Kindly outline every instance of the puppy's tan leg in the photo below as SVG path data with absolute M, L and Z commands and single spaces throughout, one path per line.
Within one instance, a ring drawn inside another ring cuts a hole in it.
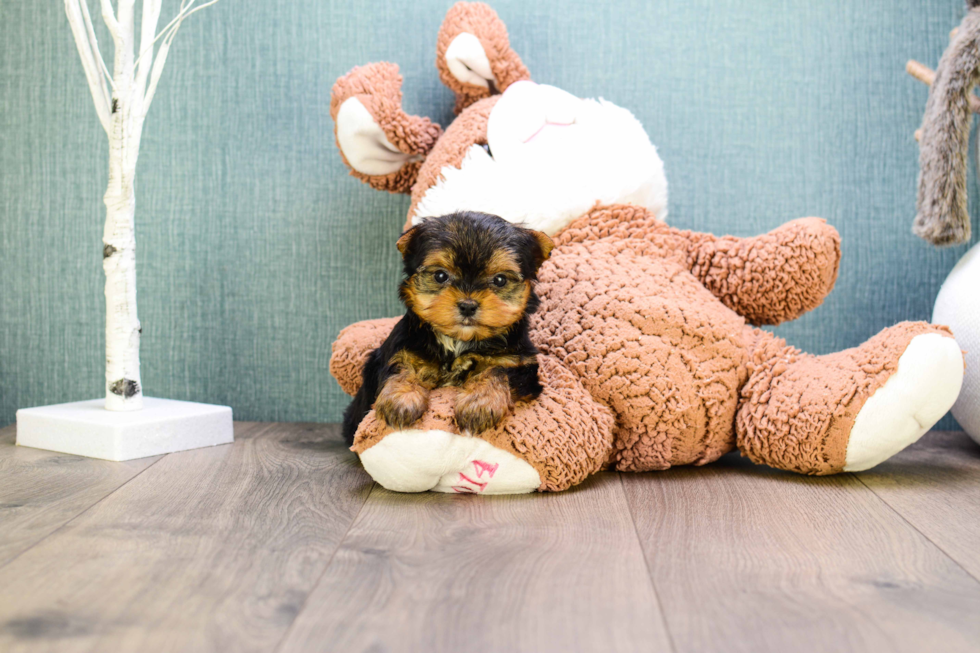
M 405 350 L 395 355 L 390 362 L 398 367 L 399 371 L 387 379 L 379 393 L 374 405 L 375 412 L 388 426 L 398 429 L 406 428 L 419 419 L 427 409 L 430 391 L 438 382 L 438 368 L 431 363 L 411 354 Z
M 409 371 L 401 371 L 387 380 L 379 394 L 374 406 L 375 413 L 390 427 L 398 429 L 406 428 L 419 419 L 427 408 L 430 389 L 418 382 L 417 378 Z
M 460 389 L 455 402 L 455 419 L 460 430 L 472 433 L 480 433 L 498 425 L 508 413 L 512 405 L 511 391 L 505 370 L 499 367 L 488 369 L 470 377 Z

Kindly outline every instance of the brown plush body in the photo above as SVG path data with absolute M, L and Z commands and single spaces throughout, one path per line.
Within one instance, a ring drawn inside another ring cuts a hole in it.
M 798 219 L 765 236 L 746 239 L 724 238 L 672 229 L 634 206 L 599 207 L 558 235 L 554 252 L 539 273 L 540 308 L 531 323 L 531 339 L 539 349 L 546 401 L 520 404 L 505 424 L 480 436 L 499 447 L 518 452 L 541 473 L 543 490 L 562 490 L 581 481 L 589 474 L 609 466 L 626 471 L 662 470 L 678 464 L 705 464 L 736 448 L 755 462 L 806 474 L 827 474 L 842 471 L 849 430 L 865 400 L 889 378 L 911 338 L 930 331 L 950 336 L 946 329 L 921 323 L 900 323 L 858 348 L 822 357 L 802 353 L 771 334 L 751 326 L 733 308 L 780 323 L 819 304 L 834 285 L 839 257 L 839 236 L 820 219 Z M 379 320 L 354 325 L 341 333 L 335 345 L 330 368 L 347 392 L 354 391 L 365 354 L 384 337 L 395 321 Z M 432 401 L 418 428 L 458 431 L 452 422 L 451 389 Z M 391 431 L 371 415 L 359 430 L 353 451 L 365 451 Z M 784 293 L 757 293 L 751 306 L 739 290 L 760 277 Z M 555 449 L 584 453 L 575 465 L 564 465 Z M 801 287 L 795 306 L 778 298 L 793 287 Z M 561 409 L 575 413 L 564 416 L 553 403 L 571 390 Z
M 459 116 L 435 142 L 426 141 L 424 162 L 416 154 L 430 123 L 394 110 L 399 79 L 393 64 L 374 64 L 353 70 L 335 84 L 332 106 L 341 152 L 357 177 L 373 185 L 412 193 L 408 228 L 437 207 L 462 203 L 547 232 L 556 246 L 538 273 L 539 310 L 530 318 L 529 337 L 536 348 L 542 394 L 532 401 L 518 401 L 503 422 L 473 437 L 461 435 L 455 420 L 458 388 L 434 388 L 422 418 L 408 429 L 391 429 L 371 411 L 359 426 L 352 448 L 375 479 L 389 489 L 500 493 L 567 489 L 603 467 L 629 471 L 663 470 L 679 464 L 705 464 L 736 448 L 754 461 L 799 473 L 826 474 L 871 467 L 916 439 L 955 402 L 962 376 L 963 357 L 947 328 L 908 322 L 888 328 L 859 347 L 825 356 L 808 355 L 754 325 L 785 323 L 820 305 L 835 283 L 841 256 L 838 232 L 819 218 L 797 219 L 759 237 L 739 238 L 679 230 L 666 225 L 666 178 L 652 144 L 633 115 L 607 103 L 578 99 L 557 89 L 534 85 L 508 44 L 502 25 L 486 6 L 459 2 L 450 10 L 439 36 L 439 75 L 453 75 Z M 343 330 L 334 345 L 330 370 L 347 393 L 356 393 L 367 354 L 384 341 L 397 319 L 360 322 Z M 370 153 L 404 140 L 403 160 L 377 166 Z M 375 130 L 376 143 L 365 145 L 352 136 Z

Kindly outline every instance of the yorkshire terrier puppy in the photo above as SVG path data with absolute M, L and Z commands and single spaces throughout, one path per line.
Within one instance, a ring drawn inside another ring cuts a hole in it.
M 398 291 L 407 311 L 382 345 L 371 353 L 363 371 L 363 384 L 344 415 L 343 432 L 346 443 L 351 446 L 358 425 L 372 408 L 387 425 L 400 429 L 408 427 L 424 414 L 431 389 L 447 386 L 459 387 L 455 405 L 455 421 L 462 432 L 479 433 L 499 424 L 516 400 L 535 398 L 543 391 L 538 379 L 537 351 L 528 336 L 528 317 L 540 303 L 534 291 L 537 271 L 554 246 L 548 235 L 515 225 L 497 216 L 473 212 L 461 212 L 426 220 L 405 232 L 396 243 L 404 262 L 404 278 Z

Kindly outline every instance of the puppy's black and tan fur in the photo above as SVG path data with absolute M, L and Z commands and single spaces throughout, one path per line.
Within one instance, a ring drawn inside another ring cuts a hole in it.
M 539 305 L 533 287 L 540 264 L 547 259 L 554 245 L 548 235 L 514 225 L 496 216 L 472 212 L 464 212 L 428 219 L 404 233 L 396 244 L 403 257 L 405 277 L 398 291 L 407 311 L 381 346 L 372 352 L 364 368 L 362 386 L 345 413 L 343 431 L 347 445 L 352 444 L 357 427 L 373 406 L 378 416 L 393 428 L 406 428 L 419 419 L 427 409 L 429 392 L 438 386 L 460 387 L 455 404 L 455 420 L 461 431 L 478 433 L 498 425 L 516 400 L 538 397 L 542 389 L 538 379 L 537 351 L 528 336 L 528 317 Z

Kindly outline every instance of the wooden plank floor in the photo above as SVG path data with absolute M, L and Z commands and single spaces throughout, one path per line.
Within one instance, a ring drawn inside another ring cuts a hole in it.
M 282 653 L 317 651 L 980 651 L 980 447 L 961 433 L 929 433 L 921 442 L 870 473 L 810 479 L 757 467 L 731 455 L 711 466 L 645 474 L 601 474 L 566 494 L 503 497 L 390 493 L 373 484 L 330 425 L 237 423 L 235 444 L 114 464 L 13 446 L 13 427 L 0 430 L 0 651 L 263 651 Z

